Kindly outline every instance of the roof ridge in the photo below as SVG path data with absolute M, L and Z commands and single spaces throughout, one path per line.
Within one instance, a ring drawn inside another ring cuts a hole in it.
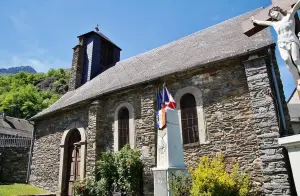
M 200 33 L 215 27 L 216 26 L 217 26 L 235 19 L 240 17 L 244 15 L 246 15 L 250 13 L 263 8 L 264 7 L 261 7 L 254 10 L 244 13 L 228 19 L 211 26 L 208 27 L 200 30 L 191 34 L 185 36 L 178 39 L 172 41 L 168 43 L 157 47 L 144 52 L 138 54 L 127 58 L 122 60 L 116 63 L 119 63 L 130 60 L 144 54 L 158 50 L 171 45 L 179 41 L 196 35 Z
M 14 119 L 21 120 L 29 122 L 28 120 L 20 118 L 10 116 L 6 116 L 6 118 L 10 118 Z
M 223 60 L 233 58 L 253 52 L 268 46 L 274 44 L 270 31 L 266 29 L 251 37 L 246 36 L 243 32 L 242 28 L 238 28 L 242 22 L 249 19 L 251 15 L 256 13 L 261 10 L 257 9 L 256 10 L 234 17 L 207 28 L 148 51 L 120 61 L 114 66 L 99 75 L 72 92 L 63 96 L 55 103 L 46 109 L 29 119 L 35 120 L 51 113 L 83 101 L 93 99 L 104 94 L 135 85 L 150 81 L 167 75 L 176 73 L 179 71 L 184 71 L 191 69 Z M 89 90 L 96 85 L 97 87 L 93 91 Z M 124 77 L 120 84 L 119 77 Z M 220 30 L 226 32 L 224 35 Z M 108 84 L 109 79 L 113 81 Z

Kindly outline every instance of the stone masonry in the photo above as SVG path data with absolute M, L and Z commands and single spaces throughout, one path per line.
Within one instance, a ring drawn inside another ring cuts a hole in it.
M 278 146 L 279 128 L 272 98 L 267 93 L 270 87 L 266 67 L 270 66 L 264 61 L 247 61 L 244 66 L 241 62 L 248 56 L 216 63 L 208 66 L 182 72 L 158 80 L 102 96 L 90 102 L 54 115 L 46 119 L 35 122 L 35 140 L 31 170 L 30 183 L 53 192 L 57 191 L 59 167 L 59 152 L 62 134 L 68 125 L 74 121 L 79 121 L 84 124 L 87 138 L 86 176 L 94 175 L 96 161 L 100 158 L 101 152 L 113 148 L 114 117 L 116 108 L 121 104 L 126 102 L 131 104 L 134 108 L 136 139 L 136 145 L 141 151 L 145 165 L 144 186 L 144 192 L 148 195 L 153 194 L 153 179 L 151 170 L 156 164 L 156 138 L 155 117 L 156 93 L 157 87 L 165 82 L 172 94 L 175 95 L 178 90 L 188 86 L 198 87 L 202 93 L 205 122 L 197 122 L 206 124 L 206 136 L 204 144 L 183 145 L 186 165 L 195 167 L 202 155 L 213 156 L 221 151 L 225 156 L 227 162 L 239 162 L 242 170 L 250 174 L 254 187 L 253 191 L 258 194 L 277 195 L 290 195 L 289 180 L 283 158 L 282 151 Z
M 60 145 L 63 134 L 68 125 L 75 121 L 79 121 L 83 124 L 85 129 L 87 129 L 88 123 L 88 109 L 84 107 L 80 107 L 51 117 L 42 121 L 38 121 L 35 125 L 35 131 L 33 152 L 31 168 L 29 183 L 45 189 L 54 193 L 58 190 L 58 186 L 60 155 Z M 88 156 L 87 159 L 91 159 Z
M 253 128 L 254 124 L 253 116 L 245 71 L 239 60 L 232 60 L 217 64 L 203 71 L 189 73 L 176 82 L 168 86 L 171 90 L 172 94 L 176 94 L 177 90 L 189 86 L 196 86 L 201 90 L 202 95 L 205 119 L 206 122 L 197 122 L 200 123 L 206 123 L 206 142 L 202 144 L 183 145 L 186 164 L 190 167 L 195 167 L 199 161 L 199 158 L 204 155 L 213 156 L 220 152 L 225 155 L 226 161 L 231 162 L 239 162 L 241 169 L 245 172 L 250 173 L 253 184 L 257 193 L 261 192 L 261 188 L 262 183 L 260 178 L 262 171 L 256 164 L 255 160 L 259 156 L 258 147 L 258 138 Z
M 29 153 L 29 146 L 27 147 L 0 147 L 0 182 L 9 183 L 24 183 L 26 182 Z
M 245 62 L 245 69 L 247 77 L 252 108 L 254 114 L 253 117 L 255 123 L 254 127 L 257 137 L 259 151 L 259 155 L 255 161 L 262 171 L 261 181 L 263 182 L 263 192 L 267 195 L 291 195 L 291 186 L 288 174 L 287 167 L 282 149 L 283 148 L 278 145 L 279 131 L 276 107 L 273 99 L 271 95 L 272 91 L 269 78 L 265 57 L 262 57 L 251 60 Z
M 73 55 L 71 72 L 72 72 L 70 79 L 69 86 L 69 90 L 74 90 L 79 87 L 80 87 L 81 83 L 83 67 L 84 59 L 84 47 L 82 44 L 83 40 L 82 39 L 81 43 L 73 48 Z

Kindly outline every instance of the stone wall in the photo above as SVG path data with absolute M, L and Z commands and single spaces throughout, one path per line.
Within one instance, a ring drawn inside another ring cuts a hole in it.
M 276 102 L 274 102 L 271 83 L 269 78 L 270 72 L 268 71 L 265 57 L 260 57 L 245 62 L 245 70 L 247 77 L 250 95 L 251 104 L 253 112 L 253 118 L 255 123 L 253 127 L 257 135 L 259 151 L 259 155 L 256 160 L 258 166 L 263 172 L 260 177 L 262 184 L 262 188 L 265 195 L 291 195 L 291 190 L 293 186 L 288 171 L 289 166 L 285 159 L 285 155 L 282 148 L 278 143 L 279 133 L 280 135 L 276 106 Z
M 84 47 L 81 42 L 80 44 L 74 47 L 73 50 L 74 50 L 73 53 L 72 65 L 70 78 L 69 85 L 69 90 L 71 91 L 76 89 L 81 86 L 82 74 L 83 70 L 84 54 Z
M 35 132 L 32 159 L 30 179 L 29 180 L 30 184 L 34 185 L 52 192 L 58 191 L 58 184 L 60 161 L 60 146 L 63 133 L 66 129 L 68 125 L 75 121 L 79 121 L 83 124 L 85 129 L 87 128 L 88 124 L 88 109 L 85 107 L 80 107 L 73 110 L 58 114 L 54 116 L 48 117 L 44 120 L 35 122 Z M 89 157 L 86 158 L 89 159 Z
M 155 159 L 156 155 L 155 138 L 156 133 L 154 116 L 155 94 L 154 86 L 150 85 L 148 86 L 143 86 L 124 92 L 105 97 L 102 101 L 103 101 L 103 111 L 106 115 L 102 116 L 102 127 L 101 129 L 105 132 L 97 139 L 104 141 L 104 149 L 114 149 L 113 133 L 114 131 L 114 117 L 116 108 L 121 104 L 125 102 L 130 103 L 134 108 L 136 139 L 136 146 L 141 149 L 145 166 L 144 181 L 144 189 L 145 194 L 153 193 L 153 178 L 151 168 L 155 167 L 156 163 Z
M 212 66 L 208 69 L 184 73 L 175 77 L 169 77 L 159 83 L 165 82 L 173 95 L 180 89 L 189 86 L 194 86 L 199 88 L 202 92 L 203 103 L 206 122 L 198 122 L 201 123 L 206 123 L 206 144 L 190 145 L 184 146 L 184 150 L 185 160 L 188 166 L 196 166 L 201 156 L 206 155 L 212 156 L 220 152 L 224 153 L 228 162 L 235 161 L 239 162 L 242 170 L 250 173 L 256 187 L 256 191 L 261 191 L 262 184 L 261 179 L 262 172 L 257 161 L 259 154 L 259 147 L 257 135 L 253 127 L 254 123 L 246 76 L 244 67 L 239 60 L 234 61 L 228 61 Z M 103 147 L 106 149 L 113 149 L 114 116 L 116 108 L 122 103 L 127 102 L 134 106 L 135 114 L 136 142 L 137 147 L 141 149 L 146 167 L 145 188 L 147 194 L 153 192 L 153 179 L 151 169 L 156 165 L 156 154 L 155 143 L 156 139 L 155 118 L 154 114 L 155 110 L 155 93 L 157 86 L 150 86 L 139 87 L 111 95 L 101 99 L 104 115 L 100 118 L 103 123 L 99 123 L 100 129 L 104 131 L 98 139 L 104 141 Z
M 84 124 L 87 135 L 87 159 L 86 170 L 87 175 L 93 175 L 95 168 L 95 163 L 99 158 L 102 151 L 114 148 L 113 134 L 114 130 L 115 110 L 121 104 L 127 102 L 134 106 L 135 115 L 136 146 L 141 149 L 145 167 L 144 189 L 146 194 L 153 194 L 153 178 L 151 170 L 156 164 L 156 156 L 155 99 L 156 88 L 164 82 L 174 96 L 178 90 L 188 86 L 198 87 L 202 93 L 205 122 L 197 122 L 206 124 L 206 136 L 204 144 L 183 145 L 186 164 L 190 166 L 196 166 L 200 157 L 204 155 L 213 156 L 220 152 L 224 153 L 227 162 L 237 161 L 243 171 L 250 173 L 254 186 L 254 191 L 260 195 L 263 191 L 267 194 L 278 194 L 289 195 L 289 183 L 281 150 L 278 146 L 279 129 L 272 98 L 267 95 L 265 90 L 270 87 L 267 74 L 266 63 L 242 65 L 241 59 L 230 60 L 191 71 L 182 72 L 162 79 L 149 84 L 141 85 L 104 96 L 90 104 L 64 112 L 35 123 L 36 134 L 33 155 L 32 170 L 30 180 L 32 184 L 51 191 L 57 191 L 59 166 L 59 147 L 63 131 L 72 121 L 79 120 Z
M 183 146 L 185 161 L 189 167 L 195 167 L 198 163 L 200 157 L 204 155 L 213 156 L 219 153 L 223 153 L 228 163 L 233 161 L 239 163 L 242 170 L 250 173 L 255 186 L 255 191 L 260 192 L 262 183 L 260 177 L 262 172 L 256 160 L 259 155 L 258 151 L 259 147 L 257 135 L 253 127 L 255 123 L 253 117 L 246 76 L 244 67 L 239 60 L 223 62 L 203 71 L 193 73 L 177 78 L 177 82 L 167 84 L 174 96 L 178 90 L 187 86 L 194 86 L 200 89 L 202 93 L 205 122 L 198 122 L 198 124 L 202 123 L 206 123 L 206 136 L 205 143 L 201 144 L 185 145 Z
M 0 182 L 11 183 L 24 183 L 26 182 L 29 153 L 30 148 L 28 147 L 0 147 Z

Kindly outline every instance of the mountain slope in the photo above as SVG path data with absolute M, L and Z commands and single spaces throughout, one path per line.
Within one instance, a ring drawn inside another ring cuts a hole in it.
M 22 71 L 24 72 L 31 73 L 37 73 L 35 69 L 30 66 L 19 66 L 21 67 L 16 67 L 4 68 L 0 68 L 0 75 L 15 74 L 16 74 Z
M 0 112 L 5 112 L 9 116 L 20 118 L 29 118 L 44 109 L 48 107 L 52 104 L 64 94 L 68 91 L 68 83 L 70 76 L 70 69 L 57 69 L 59 70 L 50 69 L 46 74 L 38 73 L 26 73 L 22 71 L 16 74 L 11 74 L 0 76 Z

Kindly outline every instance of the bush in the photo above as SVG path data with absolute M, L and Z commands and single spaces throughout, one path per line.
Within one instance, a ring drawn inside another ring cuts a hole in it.
M 111 151 L 107 151 L 103 153 L 102 152 L 101 158 L 97 163 L 97 179 L 105 179 L 105 180 L 107 183 L 107 191 L 112 192 L 114 188 L 117 185 L 114 185 L 115 182 L 118 177 L 117 170 L 117 165 L 115 161 L 115 154 Z
M 170 191 L 171 191 L 173 196 L 188 196 L 191 188 L 191 177 L 188 173 L 187 175 L 184 170 L 182 170 L 179 175 L 174 172 L 171 173 L 171 177 L 169 180 Z
M 140 151 L 136 148 L 131 150 L 129 146 L 124 146 L 119 152 L 115 153 L 109 151 L 102 153 L 101 159 L 97 163 L 97 181 L 93 178 L 89 178 L 82 181 L 78 181 L 74 183 L 73 187 L 76 195 L 81 196 L 103 196 L 112 195 L 112 192 L 118 191 L 127 196 L 138 196 L 142 195 L 143 189 L 143 164 L 141 159 L 141 155 Z
M 35 74 L 20 72 L 14 75 L 0 76 L 0 112 L 4 111 L 9 116 L 20 118 L 29 118 L 33 116 L 44 109 L 48 107 L 60 98 L 62 94 L 66 93 L 67 87 L 67 82 L 70 77 L 70 71 L 66 69 L 57 69 L 59 70 L 50 69 L 47 74 L 43 74 L 39 73 Z M 53 85 L 55 87 L 50 90 L 43 89 L 41 84 L 45 82 L 45 81 L 49 81 L 50 86 L 53 81 L 52 76 L 55 81 Z
M 134 148 L 136 149 L 131 149 L 127 144 L 126 146 L 122 148 L 119 152 L 115 154 L 115 161 L 117 164 L 117 171 L 118 177 L 116 180 L 116 185 L 117 190 L 129 196 L 137 196 L 142 195 L 143 189 L 143 164 L 141 158 L 141 154 L 139 150 L 140 149 Z
M 232 168 L 231 174 L 227 172 L 223 157 L 222 155 L 218 155 L 217 157 L 212 160 L 205 156 L 201 158 L 198 166 L 195 170 L 191 169 L 192 184 L 192 188 L 190 192 L 192 196 L 197 196 L 201 195 L 206 196 L 217 196 L 221 195 L 224 196 L 246 196 L 249 192 L 250 188 L 249 179 L 248 175 L 238 173 L 238 168 L 240 167 L 236 163 Z
M 175 175 L 174 172 L 169 180 L 170 189 L 174 196 L 185 196 L 189 195 L 194 196 L 245 196 L 249 194 L 250 189 L 249 176 L 245 174 L 238 174 L 238 168 L 239 168 L 238 164 L 228 166 L 231 168 L 231 172 L 228 172 L 222 155 L 218 155 L 215 159 L 210 159 L 205 156 L 201 158 L 197 168 L 191 168 L 189 174 L 182 173 Z

